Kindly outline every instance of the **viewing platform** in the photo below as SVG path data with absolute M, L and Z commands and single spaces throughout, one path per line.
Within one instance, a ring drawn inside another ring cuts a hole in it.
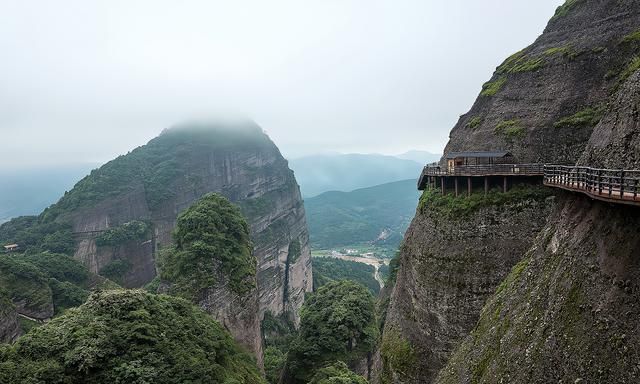
M 452 191 L 456 196 L 460 194 L 462 188 L 466 183 L 466 193 L 470 196 L 473 190 L 484 187 L 485 195 L 492 188 L 498 187 L 507 193 L 509 186 L 518 183 L 534 185 L 538 184 L 585 194 L 594 199 L 614 203 L 640 206 L 640 170 L 602 169 L 579 166 L 553 165 L 536 163 L 530 164 L 507 163 L 515 159 L 507 152 L 500 152 L 474 152 L 452 153 L 446 156 L 447 167 L 443 169 L 436 163 L 425 166 L 418 180 L 418 190 L 441 189 L 443 194 Z
M 446 156 L 447 165 L 444 169 L 436 163 L 425 166 L 418 180 L 418 190 L 441 188 L 444 194 L 447 189 L 452 187 L 456 195 L 460 192 L 460 182 L 465 183 L 468 194 L 481 184 L 484 188 L 486 194 L 491 187 L 499 186 L 505 193 L 510 184 L 514 183 L 514 178 L 520 178 L 525 181 L 541 184 L 544 173 L 544 164 L 518 164 L 510 153 L 506 151 L 496 151 L 492 152 L 461 152 L 451 153 Z

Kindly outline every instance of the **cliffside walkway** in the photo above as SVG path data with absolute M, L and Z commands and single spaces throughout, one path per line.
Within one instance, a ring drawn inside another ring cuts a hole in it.
M 429 165 L 424 168 L 418 181 L 418 190 L 441 188 L 445 194 L 448 179 L 453 179 L 453 185 L 456 196 L 459 192 L 459 179 L 467 179 L 467 193 L 471 194 L 474 178 L 484 177 L 485 194 L 489 189 L 489 182 L 490 178 L 502 177 L 503 190 L 507 192 L 508 180 L 518 177 L 528 177 L 538 181 L 541 177 L 543 185 L 575 192 L 583 193 L 591 197 L 602 201 L 640 206 L 640 170 L 605 169 L 577 166 L 538 164 L 488 164 L 486 165 L 471 165 L 457 166 L 452 169 L 444 169 L 435 165 Z
M 640 206 L 640 170 L 625 170 L 601 169 L 577 166 L 545 165 L 543 182 L 545 186 L 553 187 L 583 193 L 595 199 L 613 203 L 619 203 Z

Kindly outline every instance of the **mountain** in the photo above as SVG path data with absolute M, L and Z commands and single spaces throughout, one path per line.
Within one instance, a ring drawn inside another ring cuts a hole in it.
M 328 191 L 350 191 L 360 188 L 364 188 L 389 182 L 404 180 L 411 178 L 417 179 L 424 164 L 409 160 L 400 159 L 395 157 L 375 154 L 343 154 L 339 155 L 325 154 L 293 159 L 288 162 L 294 172 L 301 187 L 301 191 L 304 198 L 312 197 Z
M 478 191 L 469 197 L 425 191 L 401 249 L 396 281 L 390 296 L 374 382 L 446 384 L 489 383 L 624 383 L 639 382 L 637 318 L 640 314 L 639 257 L 640 214 L 638 208 L 595 201 L 581 194 L 545 187 L 537 180 L 506 193 Z M 542 35 L 530 46 L 506 59 L 483 87 L 471 110 L 463 115 L 452 130 L 444 153 L 463 151 L 508 150 L 522 163 L 576 164 L 595 168 L 638 169 L 640 148 L 640 29 L 640 1 L 567 0 L 550 20 Z
M 413 150 L 394 156 L 401 159 L 414 161 L 424 165 L 427 164 L 439 161 L 442 155 L 440 154 L 436 154 L 425 151 Z
M 89 268 L 90 272 L 108 275 L 126 287 L 141 287 L 156 278 L 159 251 L 167 249 L 173 244 L 172 236 L 179 214 L 209 192 L 217 192 L 239 206 L 247 220 L 255 258 L 259 300 L 258 313 L 251 316 L 258 322 L 265 313 L 287 317 L 296 325 L 299 321 L 299 311 L 306 293 L 312 289 L 311 263 L 305 212 L 297 183 L 292 172 L 276 146 L 254 122 L 194 122 L 179 125 L 166 130 L 146 144 L 105 164 L 82 179 L 56 203 L 37 216 L 14 219 L 0 226 L 0 242 L 18 242 L 24 250 L 61 252 L 71 254 Z M 240 341 L 244 335 L 234 334 Z M 226 323 L 228 329 L 236 328 Z
M 327 249 L 365 243 L 377 243 L 392 249 L 396 249 L 400 242 L 409 223 L 415 212 L 419 195 L 416 189 L 416 183 L 415 179 L 410 179 L 347 192 L 326 192 L 316 197 L 305 199 L 305 208 L 307 212 L 312 247 L 319 249 Z
M 7 221 L 13 217 L 38 214 L 45 208 L 57 201 L 64 192 L 72 188 L 74 184 L 91 170 L 97 166 L 96 164 L 76 164 L 54 167 L 31 168 L 13 170 L 7 169 L 0 169 L 0 208 L 0 224 Z

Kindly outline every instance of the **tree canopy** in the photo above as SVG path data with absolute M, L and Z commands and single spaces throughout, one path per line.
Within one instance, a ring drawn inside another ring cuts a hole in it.
M 309 384 L 367 384 L 367 379 L 352 372 L 344 362 L 339 361 L 318 370 L 313 377 Z
M 0 346 L 0 383 L 39 382 L 56 383 L 242 383 L 251 384 L 264 382 L 250 356 L 241 351 L 229 334 L 211 317 L 183 299 L 164 295 L 153 295 L 140 290 L 112 290 L 93 293 L 84 305 L 70 310 L 19 339 L 15 344 Z
M 347 363 L 353 363 L 367 356 L 373 349 L 378 337 L 378 330 L 376 324 L 374 299 L 368 289 L 357 283 L 345 280 L 332 282 L 320 288 L 306 300 L 302 308 L 300 330 L 297 338 L 292 342 L 287 361 L 287 376 L 292 383 L 308 383 L 318 369 L 337 361 L 343 361 Z
M 256 259 L 253 257 L 248 225 L 239 208 L 217 193 L 210 193 L 200 199 L 178 216 L 174 237 L 175 245 L 162 253 L 160 269 L 161 278 L 172 283 L 176 293 L 192 299 L 200 290 L 213 286 L 216 282 L 216 276 L 222 272 L 229 280 L 230 287 L 239 294 L 246 293 L 255 287 Z

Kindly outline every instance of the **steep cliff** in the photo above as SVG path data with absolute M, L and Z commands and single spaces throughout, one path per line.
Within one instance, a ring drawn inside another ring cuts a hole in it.
M 522 162 L 547 162 L 576 163 L 610 96 L 637 65 L 638 39 L 634 34 L 639 28 L 640 9 L 638 0 L 609 1 L 605 0 L 568 0 L 556 12 L 542 35 L 531 45 L 507 59 L 496 70 L 490 81 L 484 84 L 480 95 L 469 112 L 462 116 L 452 131 L 444 153 L 466 150 L 495 150 L 508 149 Z
M 259 301 L 258 321 L 267 310 L 276 315 L 285 313 L 298 324 L 298 311 L 304 301 L 304 294 L 312 289 L 310 250 L 304 208 L 294 176 L 278 149 L 256 124 L 250 122 L 222 123 L 191 123 L 169 129 L 148 143 L 106 164 L 83 179 L 56 204 L 44 211 L 37 220 L 38 229 L 54 224 L 56 228 L 72 227 L 70 231 L 59 233 L 63 237 L 73 235 L 75 245 L 75 258 L 83 262 L 92 272 L 104 274 L 127 287 L 138 287 L 150 282 L 157 275 L 156 256 L 158 251 L 170 246 L 178 214 L 208 192 L 218 192 L 240 206 L 248 220 L 256 258 Z
M 539 232 L 543 227 L 555 200 L 546 191 L 540 190 L 535 193 L 521 195 L 511 191 L 507 199 L 461 214 L 452 214 L 446 207 L 434 208 L 429 201 L 422 204 L 405 237 L 404 245 L 401 249 L 401 262 L 387 315 L 381 348 L 382 364 L 381 378 L 383 382 L 403 382 L 430 383 L 443 365 L 458 340 L 472 329 L 484 302 L 532 244 L 533 238 L 530 234 Z
M 16 309 L 14 305 L 6 294 L 0 291 L 0 343 L 10 343 L 17 339 L 21 332 L 18 322 L 18 317 Z
M 198 200 L 178 216 L 173 238 L 174 244 L 161 252 L 158 262 L 161 281 L 160 290 L 183 297 L 198 305 L 229 330 L 238 342 L 257 357 L 258 366 L 262 366 L 262 340 L 260 325 L 256 274 L 257 260 L 253 254 L 248 225 L 239 208 L 217 193 L 210 193 Z
M 401 252 L 400 266 L 385 325 L 378 373 L 382 382 L 431 383 L 458 345 L 465 340 L 440 376 L 440 382 L 526 382 L 529 377 L 536 381 L 589 382 L 582 372 L 598 373 L 625 352 L 629 362 L 639 357 L 625 339 L 632 338 L 634 323 L 611 328 L 613 315 L 624 319 L 636 297 L 616 297 L 610 290 L 612 271 L 597 271 L 615 266 L 617 290 L 634 292 L 631 283 L 637 261 L 630 254 L 637 244 L 637 211 L 588 202 L 584 197 L 557 192 L 558 198 L 542 200 L 518 197 L 511 203 L 493 206 L 480 196 L 470 202 L 482 207 L 463 215 L 465 203 L 456 198 L 429 196 L 427 192 L 406 236 Z M 454 127 L 444 153 L 465 150 L 509 150 L 522 162 L 571 163 L 581 162 L 591 166 L 638 167 L 637 99 L 630 99 L 630 86 L 640 65 L 640 1 L 568 0 L 555 14 L 542 35 L 529 47 L 513 55 L 498 67 L 469 112 Z M 609 382 L 631 382 L 632 363 L 625 363 L 621 374 L 599 373 Z M 608 305 L 609 314 L 597 322 L 590 319 L 590 309 Z M 573 326 L 572 334 L 563 333 L 563 323 L 570 315 Z M 604 338 L 577 337 L 597 333 L 609 326 Z M 553 237 L 554 252 L 546 252 Z M 612 346 L 595 353 L 598 345 Z M 453 214 L 442 217 L 443 207 Z
M 637 282 L 640 277 L 640 208 L 606 204 L 573 194 L 565 194 L 548 225 L 539 235 L 535 244 L 488 302 L 473 333 L 466 339 L 439 376 L 438 383 L 546 383 L 550 382 L 589 383 L 634 383 L 639 381 L 640 337 L 637 320 L 640 315 L 640 287 Z M 579 162 L 599 167 L 638 169 L 640 148 L 640 72 L 636 72 L 623 86 L 594 132 Z

